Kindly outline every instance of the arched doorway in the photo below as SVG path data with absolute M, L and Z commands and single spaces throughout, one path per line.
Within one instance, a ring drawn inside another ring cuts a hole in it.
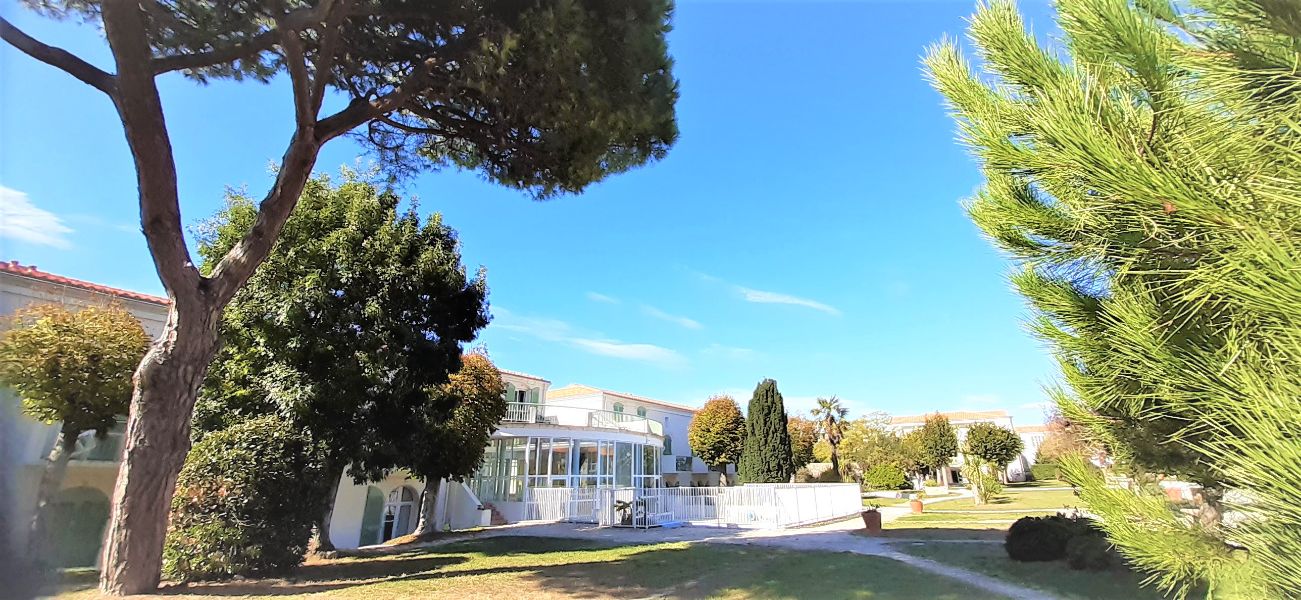
M 384 512 L 385 498 L 383 492 L 377 487 L 372 485 L 367 487 L 358 546 L 366 546 L 381 543 L 382 516 Z
M 109 514 L 109 501 L 107 496 L 98 489 L 83 486 L 60 490 L 44 509 L 49 512 L 48 524 L 54 563 L 61 567 L 95 567 L 102 542 L 102 538 Z
M 410 487 L 402 486 L 391 491 L 385 504 L 381 529 L 381 541 L 385 541 L 408 534 L 414 529 L 414 516 L 416 495 Z

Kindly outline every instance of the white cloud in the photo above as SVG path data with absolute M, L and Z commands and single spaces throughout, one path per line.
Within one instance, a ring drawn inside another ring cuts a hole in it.
M 37 207 L 30 200 L 26 193 L 0 185 L 0 237 L 67 250 L 73 246 L 66 236 L 74 232 L 66 226 L 58 215 Z
M 593 291 L 588 291 L 585 296 L 590 300 L 594 302 L 613 304 L 618 304 L 619 300 L 613 297 Z
M 778 292 L 755 289 L 729 282 L 712 275 L 686 268 L 686 271 L 703 281 L 711 283 L 721 284 L 731 288 L 740 295 L 748 302 L 757 303 L 793 305 L 812 309 L 835 316 L 839 316 L 843 314 L 838 308 L 816 300 Z
M 781 304 L 799 306 L 814 309 L 837 317 L 842 314 L 840 310 L 827 304 L 814 300 L 786 294 L 738 286 L 734 286 L 746 301 L 754 303 Z
M 652 344 L 625 342 L 596 335 L 583 334 L 567 322 L 551 318 L 520 315 L 501 307 L 493 308 L 494 316 L 491 326 L 503 330 L 521 333 L 541 340 L 568 345 L 591 354 L 647 363 L 668 368 L 680 368 L 687 364 L 686 359 L 676 351 Z
M 673 350 L 651 344 L 637 343 L 626 343 L 615 340 L 609 340 L 582 338 L 572 338 L 567 341 L 577 347 L 593 354 L 642 362 L 646 362 L 668 367 L 678 367 L 685 366 L 686 362 L 682 356 Z
M 662 320 L 673 323 L 688 329 L 698 329 L 703 328 L 701 324 L 695 320 L 682 316 L 672 315 L 650 305 L 642 305 L 642 310 L 644 314 Z
M 704 355 L 717 357 L 729 360 L 749 360 L 759 357 L 759 351 L 748 348 L 723 345 L 723 344 L 714 343 L 700 351 Z

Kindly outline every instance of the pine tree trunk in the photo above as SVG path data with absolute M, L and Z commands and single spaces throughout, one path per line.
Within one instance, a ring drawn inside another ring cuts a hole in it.
M 322 515 L 317 524 L 317 543 L 316 552 L 320 553 L 336 551 L 336 547 L 332 542 L 331 534 L 332 520 L 339 484 L 343 474 L 343 467 L 331 467 L 326 472 L 328 478 L 333 484 L 329 485 L 327 495 L 324 504 Z
M 71 427 L 64 427 L 60 432 L 54 447 L 48 457 L 38 488 L 37 501 L 29 532 L 28 543 L 28 555 L 39 568 L 53 567 L 49 561 L 50 542 L 48 528 L 49 523 L 48 504 L 61 488 L 71 456 L 76 448 L 76 443 L 81 432 Z
M 160 580 L 162 549 L 168 522 L 169 506 L 177 477 L 190 447 L 191 414 L 207 367 L 217 348 L 216 318 L 212 311 L 201 310 L 199 303 L 174 303 L 162 336 L 147 353 L 135 375 L 135 384 L 125 436 L 125 452 L 116 483 L 101 576 L 101 590 L 108 594 L 125 595 L 147 592 L 156 588 Z
M 441 479 L 432 479 L 427 481 L 424 490 L 421 495 L 418 524 L 413 534 L 420 536 L 436 533 L 438 529 L 436 519 L 435 510 L 437 503 L 437 497 L 441 483 Z

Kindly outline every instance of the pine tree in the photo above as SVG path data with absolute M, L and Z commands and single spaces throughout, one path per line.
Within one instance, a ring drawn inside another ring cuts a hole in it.
M 1205 508 L 1196 520 L 1145 490 L 1110 489 L 1077 458 L 1065 469 L 1117 548 L 1162 587 L 1182 594 L 1202 582 L 1216 595 L 1281 598 L 1301 596 L 1301 471 L 1301 268 L 1301 16 L 1301 6 L 1288 0 L 1201 0 L 1192 7 L 1155 0 L 1061 0 L 1057 7 L 1069 60 L 1039 45 L 1009 1 L 982 6 L 972 21 L 971 34 L 990 73 L 976 76 L 951 41 L 935 47 L 927 58 L 930 75 L 956 112 L 963 141 L 973 147 L 987 179 L 968 212 L 991 239 L 1025 267 L 1012 280 L 1038 313 L 1034 328 L 1051 344 L 1061 363 L 1066 384 L 1054 393 L 1064 415 L 1124 466 L 1188 478 L 1207 486 Z M 1223 506 L 1240 518 L 1218 520 L 1217 492 L 1235 489 L 1244 500 Z
M 747 414 L 745 443 L 739 466 L 739 478 L 747 483 L 788 483 L 793 473 L 791 441 L 782 397 L 774 380 L 766 379 L 758 384 L 750 401 Z

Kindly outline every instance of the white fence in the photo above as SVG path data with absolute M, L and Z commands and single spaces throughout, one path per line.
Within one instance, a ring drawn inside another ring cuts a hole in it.
M 602 526 L 649 527 L 673 522 L 697 525 L 758 528 L 783 528 L 820 522 L 856 515 L 862 510 L 860 491 L 856 484 L 752 484 L 738 487 L 619 488 L 552 488 L 532 489 L 526 517 L 533 520 L 591 522 Z

